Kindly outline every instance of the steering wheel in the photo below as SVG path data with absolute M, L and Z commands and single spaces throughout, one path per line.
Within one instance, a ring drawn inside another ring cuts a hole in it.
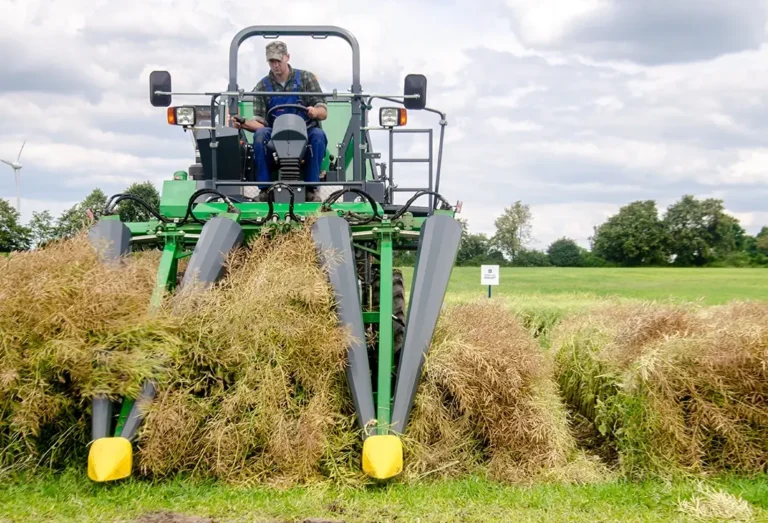
M 298 104 L 282 104 L 274 107 L 267 112 L 267 117 L 268 119 L 272 112 L 278 109 L 285 108 L 294 108 L 303 110 L 307 115 L 308 117 L 308 109 L 306 106 Z

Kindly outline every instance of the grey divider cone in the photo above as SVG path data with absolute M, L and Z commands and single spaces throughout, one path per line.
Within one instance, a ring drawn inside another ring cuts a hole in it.
M 392 419 L 392 432 L 404 434 L 417 389 L 425 356 L 431 342 L 461 239 L 461 228 L 458 222 L 448 215 L 435 215 L 426 219 L 421 231 L 410 296 L 403 349 L 401 353 L 394 396 Z
M 217 217 L 206 222 L 196 245 L 181 285 L 182 290 L 191 282 L 201 283 L 206 287 L 218 280 L 223 276 L 225 269 L 224 263 L 230 251 L 240 246 L 244 238 L 242 227 L 231 219 Z M 157 391 L 155 384 L 150 380 L 144 383 L 141 391 L 130 411 L 120 436 L 130 440 L 135 436 L 144 417 L 143 406 L 153 400 Z
M 204 226 L 188 265 L 181 285 L 182 289 L 194 281 L 202 284 L 206 287 L 215 282 L 223 276 L 225 268 L 224 264 L 230 251 L 240 246 L 244 239 L 244 234 L 241 226 L 232 219 L 216 217 L 208 221 Z
M 323 267 L 327 272 L 334 291 L 340 321 L 350 329 L 353 341 L 348 353 L 347 378 L 358 417 L 358 422 L 363 429 L 370 420 L 376 419 L 375 414 L 368 356 L 359 294 L 355 260 L 351 242 L 351 231 L 348 223 L 340 217 L 322 217 L 312 225 L 312 235 Z
M 90 243 L 96 248 L 102 260 L 106 262 L 116 262 L 122 257 L 130 253 L 131 249 L 130 243 L 131 235 L 129 228 L 122 221 L 109 219 L 110 220 L 100 220 L 89 230 L 89 237 Z
M 139 426 L 144 416 L 144 412 L 141 411 L 147 403 L 154 399 L 156 392 L 155 384 L 151 380 L 145 382 L 139 395 L 136 399 L 131 409 L 120 434 L 121 437 L 131 440 L 136 434 Z
M 131 252 L 131 247 L 130 243 L 131 235 L 129 228 L 120 220 L 99 220 L 89 231 L 89 240 L 91 244 L 97 251 L 102 261 L 106 263 L 116 263 Z M 106 395 L 96 395 L 92 401 L 92 439 L 95 440 L 109 435 L 112 421 L 113 404 Z
M 113 403 L 106 395 L 96 395 L 92 401 L 92 440 L 108 437 L 110 432 L 113 409 Z

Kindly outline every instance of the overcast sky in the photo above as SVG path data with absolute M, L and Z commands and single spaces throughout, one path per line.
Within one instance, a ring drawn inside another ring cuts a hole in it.
M 169 69 L 177 91 L 225 90 L 229 40 L 246 25 L 327 24 L 343 26 L 355 34 L 361 46 L 363 90 L 399 94 L 405 73 L 419 72 L 429 77 L 428 104 L 449 114 L 440 192 L 450 201 L 461 200 L 472 231 L 493 233 L 493 219 L 516 199 L 532 205 L 534 247 L 544 248 L 557 237 L 568 236 L 587 246 L 593 228 L 625 204 L 636 199 L 656 199 L 662 211 L 685 193 L 724 199 L 727 208 L 752 234 L 768 223 L 768 5 L 764 0 L 434 0 L 198 1 L 0 0 L 0 105 L 0 158 L 14 159 L 23 140 L 28 139 L 22 158 L 22 215 L 25 222 L 34 210 L 49 209 L 55 216 L 99 186 L 110 196 L 138 180 L 160 183 L 178 169 L 186 169 L 193 159 L 190 136 L 165 123 L 164 109 L 149 105 L 148 76 L 153 69 Z M 294 66 L 317 72 L 324 90 L 350 88 L 351 52 L 344 41 L 286 38 Z M 262 39 L 251 39 L 241 49 L 240 86 L 250 89 L 266 71 Z M 16 204 L 12 170 L 0 164 L 0 196 Z M 412 114 L 408 125 L 437 125 L 436 117 Z M 417 183 L 417 173 L 409 171 L 400 184 Z

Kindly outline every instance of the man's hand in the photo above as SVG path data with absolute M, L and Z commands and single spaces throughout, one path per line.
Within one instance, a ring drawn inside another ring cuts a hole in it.
M 253 132 L 262 127 L 264 127 L 261 123 L 255 120 L 245 120 L 240 117 L 234 116 L 230 116 L 230 122 L 232 126 L 238 129 L 244 129 Z
M 325 120 L 327 117 L 327 110 L 323 107 L 318 108 L 318 107 L 311 106 L 307 108 L 307 113 L 310 118 L 320 120 Z

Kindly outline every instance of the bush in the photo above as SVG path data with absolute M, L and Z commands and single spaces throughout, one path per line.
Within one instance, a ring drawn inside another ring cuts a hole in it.
M 510 265 L 521 267 L 548 267 L 552 266 L 548 255 L 544 252 L 536 250 L 521 250 Z
M 616 265 L 610 262 L 609 262 L 593 252 L 583 249 L 581 254 L 582 264 L 583 267 L 613 267 Z
M 745 252 L 734 252 L 707 264 L 706 267 L 721 268 L 732 268 L 757 267 L 764 266 L 766 261 L 768 261 L 768 257 L 759 254 L 751 256 Z
M 547 251 L 551 265 L 559 267 L 578 267 L 582 265 L 583 261 L 581 255 L 581 248 L 572 240 L 564 237 L 553 242 L 549 247 Z

